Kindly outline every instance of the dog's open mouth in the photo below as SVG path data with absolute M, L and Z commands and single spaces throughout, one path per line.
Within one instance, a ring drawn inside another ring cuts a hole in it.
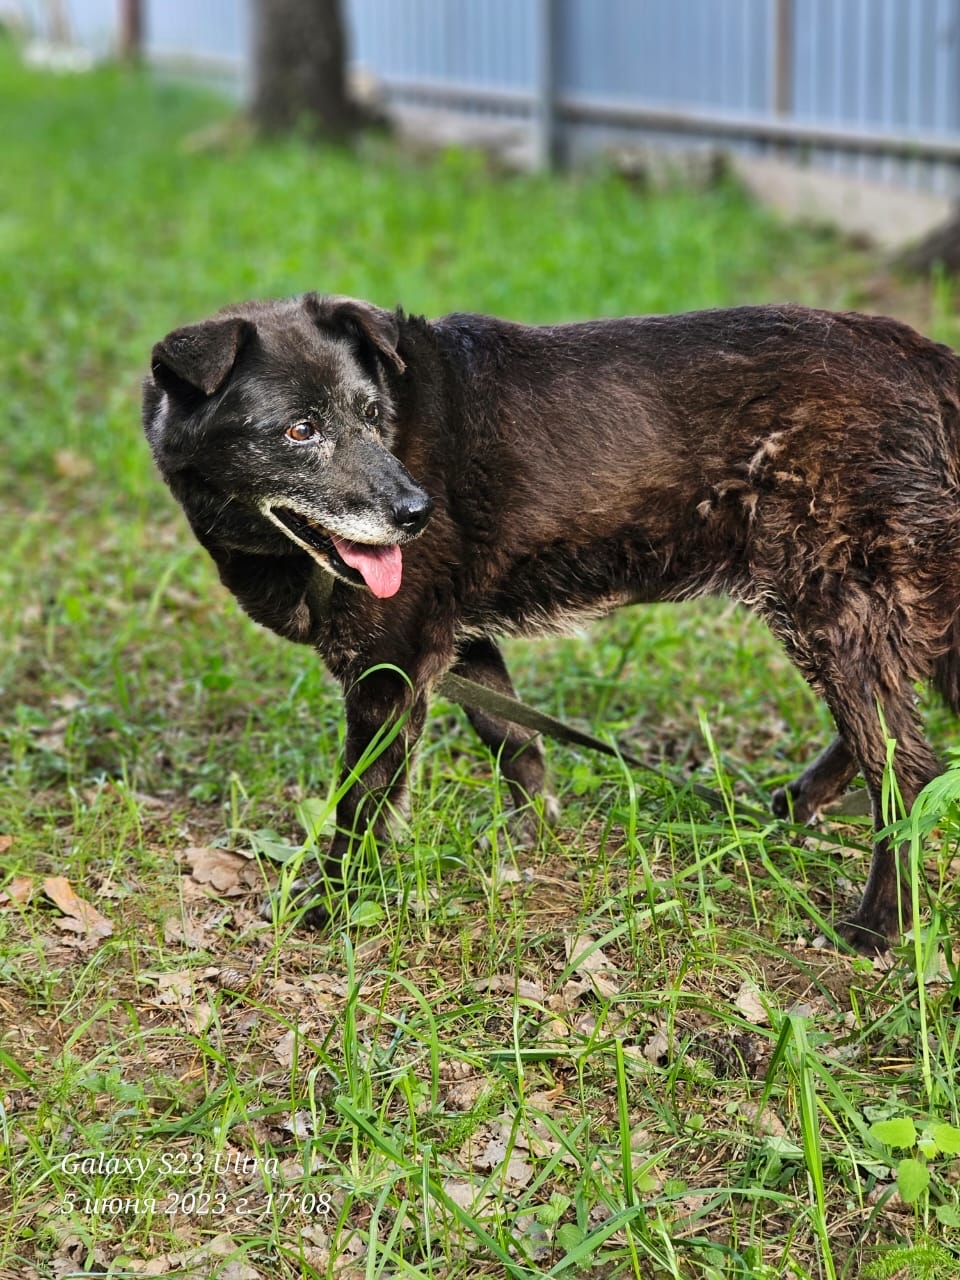
M 369 545 L 343 538 L 324 528 L 293 509 L 281 506 L 270 506 L 269 514 L 293 535 L 294 539 L 322 557 L 337 575 L 358 586 L 365 584 L 374 596 L 387 599 L 400 589 L 402 570 L 402 555 L 399 545 Z

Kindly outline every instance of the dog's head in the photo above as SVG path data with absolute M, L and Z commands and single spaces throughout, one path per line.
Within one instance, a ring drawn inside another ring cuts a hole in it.
M 210 320 L 175 330 L 153 348 L 152 373 L 144 385 L 144 426 L 159 469 L 186 512 L 196 535 L 207 548 L 275 555 L 307 553 L 328 573 L 387 598 L 401 586 L 401 545 L 423 531 L 433 503 L 395 456 L 395 402 L 391 390 L 406 368 L 398 350 L 398 316 L 359 300 L 310 294 L 288 301 L 247 304 L 227 309 Z

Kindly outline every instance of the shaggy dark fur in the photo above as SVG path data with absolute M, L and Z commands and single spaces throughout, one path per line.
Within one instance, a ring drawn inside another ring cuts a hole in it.
M 960 360 L 950 351 L 890 319 L 771 306 L 532 328 L 478 315 L 451 315 L 432 323 L 348 299 L 307 295 L 294 300 L 245 304 L 171 334 L 155 347 L 144 402 L 145 426 L 157 463 L 227 585 L 251 617 L 289 639 L 315 646 L 344 688 L 347 721 L 346 768 L 352 771 L 378 732 L 405 715 L 402 731 L 341 800 L 327 870 L 333 878 L 356 832 L 404 807 L 405 762 L 421 731 L 432 685 L 448 670 L 511 692 L 496 636 L 537 634 L 626 604 L 727 593 L 763 617 L 807 680 L 827 700 L 840 736 L 773 804 L 777 813 L 807 821 L 863 771 L 879 829 L 886 732 L 896 740 L 895 767 L 906 807 L 939 769 L 916 718 L 914 681 L 930 678 L 954 709 L 960 702 Z M 908 919 L 909 901 L 899 901 L 896 852 L 880 839 L 859 909 L 837 931 L 859 951 L 882 949 Z M 498 754 L 516 804 L 545 793 L 540 741 L 516 727 L 477 712 L 470 716 L 483 741 Z

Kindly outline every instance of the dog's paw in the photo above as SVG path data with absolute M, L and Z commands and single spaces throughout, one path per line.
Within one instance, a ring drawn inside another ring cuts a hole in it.
M 561 810 L 559 802 L 553 794 L 548 792 L 544 792 L 541 797 L 542 807 L 542 821 L 545 826 L 551 829 L 555 828 L 559 823 L 561 815 Z
M 530 850 L 538 848 L 546 834 L 558 824 L 560 816 L 560 807 L 555 797 L 548 793 L 543 793 L 538 799 L 513 812 L 508 821 L 508 825 L 512 842 L 518 848 Z
M 299 926 L 321 931 L 330 923 L 331 915 L 322 888 L 315 882 L 305 878 L 294 881 L 286 892 L 275 891 L 264 898 L 260 907 L 260 917 L 269 923 L 276 924 L 291 920 Z
M 846 920 L 838 921 L 834 927 L 836 938 L 829 941 L 824 940 L 829 946 L 831 941 L 838 950 L 846 947 L 863 956 L 871 958 L 885 954 L 891 946 L 891 939 L 896 939 L 897 931 L 895 927 L 889 932 L 877 926 L 876 922 L 865 923 L 856 916 Z
M 506 819 L 506 829 L 509 843 L 514 849 L 531 851 L 539 847 L 546 833 L 558 824 L 560 816 L 560 807 L 555 797 L 548 793 L 542 793 L 536 800 L 510 812 Z M 484 835 L 478 842 L 478 848 L 484 852 L 489 852 L 493 847 L 493 839 L 488 835 Z
M 773 793 L 771 800 L 771 810 L 774 816 L 785 821 L 791 821 L 799 825 L 815 825 L 820 817 L 819 807 L 806 797 L 803 791 L 794 784 L 787 784 L 789 786 L 777 788 Z

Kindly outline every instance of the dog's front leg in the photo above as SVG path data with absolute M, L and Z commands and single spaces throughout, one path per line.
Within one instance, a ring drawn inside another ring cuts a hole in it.
M 465 708 L 470 723 L 481 740 L 498 760 L 501 772 L 507 784 L 516 814 L 514 834 L 520 844 L 534 845 L 540 833 L 541 820 L 553 826 L 559 818 L 559 805 L 546 786 L 545 755 L 540 737 L 532 731 L 502 719 L 491 713 L 475 708 Z M 459 650 L 453 673 L 513 698 L 516 694 L 498 645 L 488 638 L 466 642 Z M 539 802 L 540 809 L 530 806 Z
M 337 837 L 331 849 L 331 861 L 348 849 L 370 828 L 378 838 L 405 820 L 408 810 L 408 776 L 410 759 L 422 732 L 427 710 L 427 694 L 393 668 L 379 668 L 364 674 L 346 690 L 345 703 L 347 728 L 343 783 L 345 788 L 337 808 Z
M 351 894 L 350 858 L 357 853 L 368 830 L 378 844 L 406 816 L 408 765 L 424 724 L 427 708 L 427 694 L 393 668 L 377 668 L 360 677 L 346 688 L 345 701 L 347 727 L 345 757 L 336 812 L 336 832 L 320 871 L 293 882 L 288 900 L 291 908 L 298 913 L 301 924 L 320 929 L 329 922 L 333 902 Z M 274 903 L 268 899 L 262 911 L 266 919 L 274 919 Z

